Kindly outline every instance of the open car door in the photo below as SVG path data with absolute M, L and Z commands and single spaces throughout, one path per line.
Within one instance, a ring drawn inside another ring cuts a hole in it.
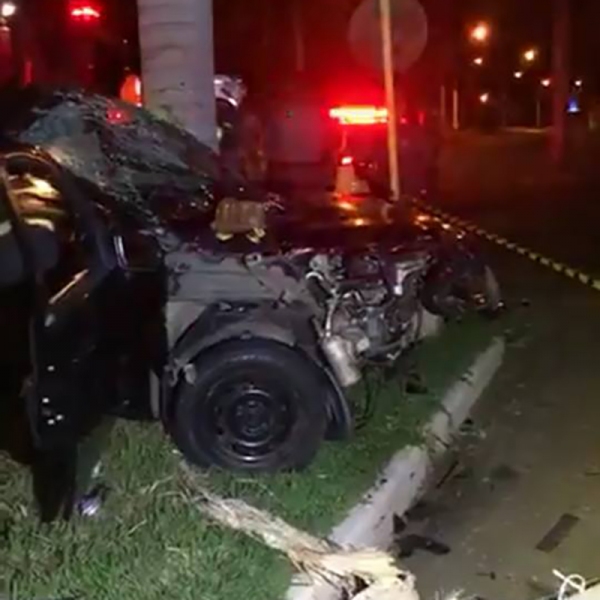
M 31 281 L 32 307 L 29 322 L 30 371 L 26 379 L 22 400 L 26 408 L 33 446 L 32 464 L 34 491 L 44 521 L 69 516 L 79 494 L 86 485 L 95 463 L 94 437 L 105 422 L 107 414 L 118 400 L 116 371 L 120 353 L 119 293 L 117 261 L 109 235 L 95 211 L 96 207 L 80 195 L 72 179 L 44 156 L 33 153 L 14 153 L 4 157 L 0 166 L 2 200 L 11 212 L 10 227 L 14 230 L 18 261 L 23 271 L 22 276 Z
M 18 462 L 27 463 L 31 457 L 31 443 L 25 411 L 19 395 L 24 377 L 29 369 L 28 332 L 29 319 L 32 312 L 32 282 L 28 275 L 19 241 L 14 224 L 14 215 L 8 200 L 4 186 L 0 185 L 0 336 L 2 340 L 0 347 L 0 452 L 5 452 Z

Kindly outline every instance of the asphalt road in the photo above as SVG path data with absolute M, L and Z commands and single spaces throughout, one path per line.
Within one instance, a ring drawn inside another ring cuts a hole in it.
M 418 550 L 404 562 L 416 573 L 422 597 L 433 599 L 437 593 L 463 589 L 467 595 L 491 600 L 540 598 L 558 587 L 552 569 L 592 578 L 600 576 L 600 434 L 600 294 L 519 257 L 489 247 L 491 260 L 499 273 L 509 300 L 521 312 L 519 328 L 510 335 L 506 364 L 481 403 L 471 430 L 462 442 L 453 471 L 442 486 L 432 492 L 411 526 L 412 531 L 448 546 L 444 555 Z M 471 219 L 493 230 L 559 258 L 600 273 L 600 213 L 597 181 L 581 173 L 545 171 L 543 158 L 535 154 L 541 148 L 539 140 L 498 137 L 481 139 L 473 136 L 459 140 L 460 148 L 453 148 L 445 166 L 454 166 L 451 173 L 446 172 L 444 207 L 449 211 Z
M 577 267 L 600 273 L 600 168 L 600 140 L 595 138 L 573 139 L 567 154 L 567 164 L 561 169 L 553 165 L 547 152 L 548 136 L 542 133 L 512 131 L 493 136 L 462 134 L 451 139 L 443 153 L 440 205 L 452 212 L 478 223 L 489 230 Z

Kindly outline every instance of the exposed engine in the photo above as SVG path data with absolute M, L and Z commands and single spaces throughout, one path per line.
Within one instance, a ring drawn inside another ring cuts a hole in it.
M 424 254 L 404 254 L 400 257 L 382 256 L 378 254 L 366 254 L 346 256 L 335 254 L 320 254 L 312 257 L 306 277 L 313 291 L 324 307 L 324 319 L 320 326 L 321 344 L 340 382 L 346 387 L 356 384 L 361 378 L 361 366 L 370 361 L 393 361 L 409 346 L 414 342 L 418 334 L 421 311 L 419 292 L 422 280 L 428 265 L 428 256 Z

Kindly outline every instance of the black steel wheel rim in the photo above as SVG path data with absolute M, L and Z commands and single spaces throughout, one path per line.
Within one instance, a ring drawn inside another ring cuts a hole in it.
M 209 439 L 215 452 L 230 459 L 247 464 L 257 463 L 267 459 L 278 451 L 288 438 L 293 427 L 296 417 L 296 394 L 282 379 L 282 375 L 260 373 L 250 370 L 234 370 L 211 384 L 205 398 L 202 420 L 209 431 L 204 431 Z

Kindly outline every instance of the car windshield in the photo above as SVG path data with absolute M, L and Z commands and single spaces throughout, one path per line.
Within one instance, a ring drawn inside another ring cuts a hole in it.
M 11 138 L 43 149 L 64 168 L 91 185 L 130 212 L 134 211 L 148 223 L 157 226 L 187 211 L 206 211 L 213 208 L 215 183 L 220 179 L 220 167 L 216 154 L 182 129 L 155 116 L 145 109 L 102 96 L 69 91 L 56 91 L 45 93 L 38 90 L 20 90 L 4 101 L 2 108 L 3 129 Z

